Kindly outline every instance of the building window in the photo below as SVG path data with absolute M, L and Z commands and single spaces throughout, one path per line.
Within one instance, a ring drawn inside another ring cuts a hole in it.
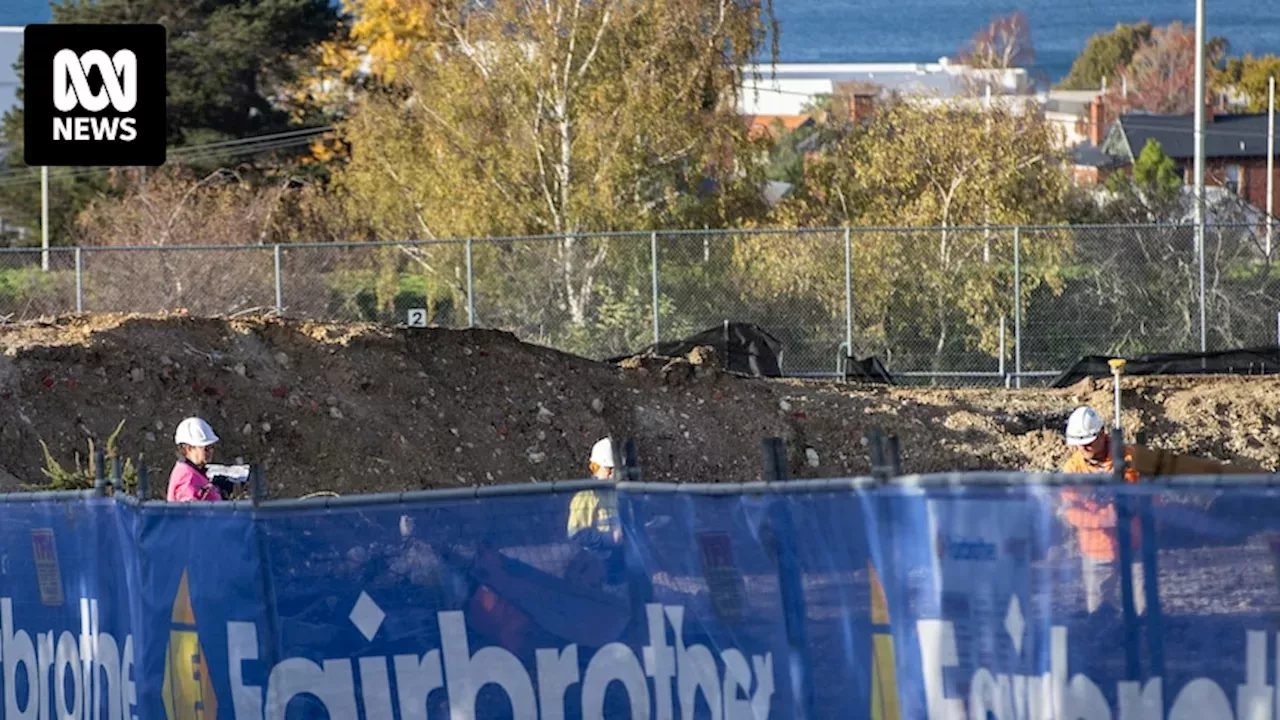
M 1241 179 L 1243 174 L 1241 165 L 1226 165 L 1226 188 L 1232 192 L 1238 194 L 1241 187 Z

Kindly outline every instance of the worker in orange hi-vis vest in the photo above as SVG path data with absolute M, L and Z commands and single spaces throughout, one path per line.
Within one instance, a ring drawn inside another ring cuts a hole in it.
M 1088 613 L 1094 614 L 1104 602 L 1119 609 L 1120 576 L 1116 570 L 1119 554 L 1115 500 L 1106 493 L 1067 487 L 1061 493 L 1062 508 L 1061 517 L 1075 530 L 1082 559 L 1082 573 Z M 1090 407 L 1079 407 L 1070 416 L 1066 430 L 1066 442 L 1076 450 L 1061 469 L 1064 474 L 1114 474 L 1114 454 L 1102 417 Z M 1141 561 L 1133 561 L 1131 567 L 1135 610 L 1140 616 L 1145 610 L 1145 597 L 1143 567 Z M 1138 475 L 1132 465 L 1132 447 L 1124 449 L 1126 463 L 1125 482 L 1138 482 Z M 1135 519 L 1130 528 L 1134 558 L 1140 557 L 1140 533 Z

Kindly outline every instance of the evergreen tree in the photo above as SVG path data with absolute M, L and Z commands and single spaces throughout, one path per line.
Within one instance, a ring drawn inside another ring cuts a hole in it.
M 67 0 L 53 7 L 53 22 L 94 24 L 161 23 L 168 31 L 167 99 L 168 139 L 171 146 L 191 145 L 269 133 L 289 128 L 293 120 L 278 100 L 306 65 L 297 61 L 339 29 L 341 17 L 327 0 L 95 0 Z M 19 105 L 4 116 L 0 129 L 9 148 L 7 173 L 0 181 L 0 215 L 10 222 L 37 229 L 39 220 L 39 174 L 27 172 L 23 163 L 23 111 Z M 110 189 L 104 173 L 67 173 L 51 172 L 51 220 L 53 237 L 63 239 L 87 200 Z M 21 78 L 21 57 L 16 67 Z

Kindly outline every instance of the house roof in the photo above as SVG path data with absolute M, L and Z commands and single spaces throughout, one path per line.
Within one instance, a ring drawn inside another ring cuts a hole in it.
M 1134 159 L 1150 138 L 1159 142 L 1167 156 L 1176 159 L 1190 159 L 1194 157 L 1194 115 L 1163 115 L 1140 113 L 1127 113 L 1119 118 L 1104 148 L 1108 153 Z M 1267 116 L 1263 114 L 1251 115 L 1214 115 L 1212 123 L 1205 123 L 1205 158 L 1246 158 L 1267 157 Z
M 793 130 L 813 122 L 812 118 L 806 114 L 800 115 L 754 115 L 747 118 L 748 126 L 755 127 L 771 128 L 775 122 L 780 122 L 785 130 Z
M 1123 164 L 1123 160 L 1105 152 L 1101 148 L 1090 143 L 1083 143 L 1070 149 L 1069 154 L 1072 164 L 1078 167 L 1090 167 L 1100 169 L 1109 169 Z

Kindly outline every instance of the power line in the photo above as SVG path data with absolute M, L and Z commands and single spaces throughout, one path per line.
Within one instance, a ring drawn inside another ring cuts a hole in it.
M 178 154 L 205 149 L 234 146 L 241 144 L 299 136 L 308 136 L 327 133 L 335 130 L 334 125 L 306 128 L 263 135 L 197 145 L 174 148 L 170 150 L 170 154 Z
M 1187 127 L 1160 125 L 1147 125 L 1126 121 L 1122 124 L 1124 128 L 1128 129 L 1179 134 L 1193 134 L 1192 121 L 1188 118 Z M 1235 137 L 1256 139 L 1265 142 L 1267 135 L 1265 131 L 1253 132 L 1215 128 L 1213 123 L 1206 123 L 1206 136 Z
M 298 132 L 280 133 L 245 139 L 178 148 L 168 154 L 170 160 L 178 162 L 255 153 L 310 143 L 314 137 L 328 132 L 332 128 L 319 128 L 306 131 L 305 135 Z M 78 168 L 64 168 L 56 170 L 53 174 L 58 177 L 71 177 L 99 172 L 107 168 L 100 166 Z M 9 181 L 21 182 L 29 179 L 30 170 L 13 170 L 0 174 L 0 182 Z
M 334 126 L 321 126 L 238 139 L 174 148 L 167 153 L 167 162 L 186 163 L 267 152 L 310 144 L 317 137 L 334 131 Z M 34 176 L 34 168 L 26 170 L 11 170 L 0 173 L 0 187 L 16 187 L 40 182 L 40 177 Z M 51 177 L 64 179 L 94 175 L 109 168 L 101 166 L 57 169 L 50 173 Z
M 185 163 L 191 163 L 216 160 L 306 145 L 306 141 L 294 141 L 269 144 L 254 148 L 250 151 L 230 151 L 214 152 L 185 158 Z M 112 168 L 102 167 L 86 167 L 50 175 L 52 179 L 71 179 L 90 176 L 105 172 Z M 9 188 L 40 183 L 39 176 L 23 175 L 21 176 L 0 179 L 0 188 Z

